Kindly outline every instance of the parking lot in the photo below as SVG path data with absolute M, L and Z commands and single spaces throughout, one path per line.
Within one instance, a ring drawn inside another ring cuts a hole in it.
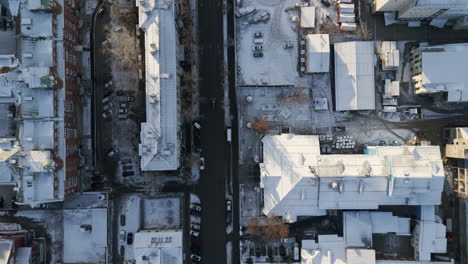
M 95 173 L 92 179 L 91 187 L 97 189 L 109 186 L 111 182 L 134 186 L 141 182 L 138 149 L 140 124 L 144 115 L 144 94 L 140 88 L 138 68 L 134 65 L 130 65 L 114 50 L 122 47 L 113 47 L 116 38 L 126 38 L 124 44 L 136 54 L 138 50 L 137 33 L 134 26 L 126 26 L 119 17 L 132 17 L 134 9 L 128 8 L 116 9 L 114 5 L 104 4 L 102 8 L 105 11 L 100 12 L 96 18 L 95 41 L 96 48 L 94 74 L 94 125 L 96 156 Z

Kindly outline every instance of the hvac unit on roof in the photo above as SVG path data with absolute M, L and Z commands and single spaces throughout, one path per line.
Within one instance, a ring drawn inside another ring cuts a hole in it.
M 32 58 L 33 56 L 33 54 L 31 53 L 24 53 L 23 57 L 26 58 Z
M 161 73 L 160 76 L 160 78 L 165 79 L 169 79 L 171 75 L 170 73 Z

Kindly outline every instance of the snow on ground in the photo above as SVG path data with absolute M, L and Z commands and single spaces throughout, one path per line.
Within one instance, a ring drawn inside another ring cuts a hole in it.
M 299 78 L 298 69 L 298 34 L 296 30 L 296 23 L 291 20 L 290 14 L 293 15 L 294 11 L 285 12 L 286 8 L 294 7 L 300 0 L 245 0 L 243 6 L 246 7 L 254 7 L 258 10 L 265 10 L 269 12 L 271 17 L 266 23 L 250 24 L 244 25 L 249 16 L 237 19 L 238 27 L 237 52 L 239 69 L 238 76 L 242 79 L 238 82 L 247 85 L 258 85 L 262 84 L 275 85 L 292 85 L 303 86 L 308 83 L 308 77 Z M 264 43 L 262 44 L 264 57 L 259 58 L 253 57 L 253 33 L 262 31 Z M 294 47 L 290 49 L 284 49 L 283 45 L 286 41 L 292 41 Z
M 124 260 L 133 260 L 134 258 L 133 245 L 127 245 L 126 240 L 121 240 L 119 235 L 122 229 L 127 233 L 133 233 L 137 232 L 140 228 L 140 205 L 141 197 L 134 195 L 125 199 L 125 197 L 121 200 L 125 201 L 122 206 L 120 214 L 125 216 L 125 225 L 122 226 L 122 224 L 119 219 L 119 234 L 116 236 L 119 237 L 119 248 L 124 247 L 125 249 L 125 253 Z
M 96 0 L 86 0 L 85 3 L 86 16 L 87 15 L 92 15 L 94 11 L 95 7 L 96 8 L 98 1 Z
M 142 205 L 143 206 L 142 211 L 144 212 L 143 221 L 143 229 L 175 229 L 181 227 L 181 217 L 180 210 L 181 212 L 180 203 L 181 203 L 180 198 L 176 197 L 158 198 L 153 199 L 145 198 Z
M 200 203 L 200 199 L 196 194 L 192 193 L 190 193 L 190 203 Z
M 50 244 L 51 252 L 51 259 L 50 263 L 58 263 L 62 261 L 63 251 L 62 253 L 63 241 L 63 218 L 62 211 L 50 210 L 21 210 L 16 213 L 15 216 L 29 218 L 33 220 L 34 222 L 41 223 L 47 231 L 50 237 L 51 241 L 51 246 Z

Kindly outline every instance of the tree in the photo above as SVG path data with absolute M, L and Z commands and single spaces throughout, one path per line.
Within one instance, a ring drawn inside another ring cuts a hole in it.
M 273 240 L 283 238 L 288 236 L 289 232 L 289 225 L 285 223 L 283 219 L 274 215 L 268 217 L 257 217 L 249 219 L 249 223 L 247 227 L 247 232 L 252 235 L 252 236 L 262 240 Z
M 130 32 L 126 27 L 116 28 L 111 27 L 113 26 L 106 26 L 106 37 L 107 43 L 102 45 L 103 53 L 109 56 L 113 56 L 120 60 L 123 65 L 128 68 L 133 69 L 138 69 L 138 53 L 134 36 Z
M 262 134 L 266 133 L 269 129 L 269 121 L 265 119 L 261 118 L 261 119 L 256 118 L 251 122 L 252 128 L 252 129 L 261 134 Z

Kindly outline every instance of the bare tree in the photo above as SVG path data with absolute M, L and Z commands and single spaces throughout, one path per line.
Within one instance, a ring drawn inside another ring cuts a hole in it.
M 277 98 L 281 103 L 290 104 L 297 104 L 304 103 L 307 98 L 307 94 L 305 92 L 303 88 L 296 88 L 292 93 L 284 94 L 280 94 Z
M 247 232 L 253 236 L 262 240 L 273 240 L 283 238 L 288 236 L 289 232 L 289 225 L 285 223 L 283 219 L 274 215 L 268 217 L 258 217 L 249 219 L 249 223 L 247 227 Z
M 128 68 L 138 70 L 138 53 L 134 36 L 130 32 L 126 27 L 122 27 L 115 30 L 111 26 L 107 26 L 105 30 L 107 43 L 103 47 L 103 52 L 107 55 L 116 57 L 124 66 Z
M 269 121 L 263 118 L 259 119 L 255 118 L 257 119 L 255 119 L 251 121 L 252 127 L 252 129 L 259 133 L 260 134 L 265 134 L 269 129 Z

